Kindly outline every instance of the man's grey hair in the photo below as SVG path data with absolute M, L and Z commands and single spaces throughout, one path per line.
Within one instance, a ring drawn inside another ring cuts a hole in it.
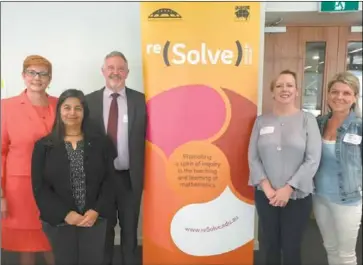
M 117 51 L 113 51 L 111 52 L 110 53 L 106 55 L 105 60 L 109 59 L 107 58 L 116 57 L 121 57 L 127 64 L 128 62 L 125 56 L 122 52 Z

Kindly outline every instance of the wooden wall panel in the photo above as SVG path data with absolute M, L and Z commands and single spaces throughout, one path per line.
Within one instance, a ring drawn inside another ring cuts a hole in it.
M 263 97 L 263 107 L 262 109 L 263 113 L 271 111 L 273 102 L 270 90 L 270 83 L 278 74 L 280 72 L 287 69 L 297 72 L 300 60 L 298 52 L 298 28 L 293 28 L 295 29 L 289 30 L 285 33 L 269 33 L 265 34 L 264 68 Z

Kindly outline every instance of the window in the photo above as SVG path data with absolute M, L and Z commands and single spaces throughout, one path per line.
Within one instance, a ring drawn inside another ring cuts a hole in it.
M 305 57 L 304 74 L 302 94 L 302 108 L 303 110 L 311 113 L 315 116 L 322 114 L 322 100 L 325 64 L 326 42 L 306 42 Z

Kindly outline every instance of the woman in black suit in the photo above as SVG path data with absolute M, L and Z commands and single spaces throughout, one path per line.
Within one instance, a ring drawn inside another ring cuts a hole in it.
M 52 246 L 55 258 L 56 265 L 75 265 L 102 264 L 104 256 L 105 235 L 107 218 L 114 202 L 112 191 L 113 158 L 109 149 L 112 145 L 107 137 L 99 134 L 89 126 L 89 110 L 83 93 L 79 90 L 69 89 L 62 93 L 57 104 L 56 116 L 52 131 L 49 135 L 37 141 L 33 150 L 32 163 L 32 183 L 35 200 L 40 211 L 40 218 L 43 224 L 43 229 Z

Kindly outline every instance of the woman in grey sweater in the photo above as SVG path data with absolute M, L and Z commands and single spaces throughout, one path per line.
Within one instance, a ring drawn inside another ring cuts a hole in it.
M 295 101 L 298 94 L 297 89 L 296 74 L 286 69 L 271 83 L 271 90 L 274 100 L 273 112 L 257 117 L 251 136 L 248 155 L 250 171 L 250 185 L 256 186 L 255 202 L 262 230 L 262 245 L 265 249 L 266 257 L 266 264 L 279 264 L 294 265 L 301 265 L 301 256 L 300 252 L 302 237 L 312 209 L 313 178 L 319 165 L 322 145 L 319 129 L 315 117 L 296 108 Z

